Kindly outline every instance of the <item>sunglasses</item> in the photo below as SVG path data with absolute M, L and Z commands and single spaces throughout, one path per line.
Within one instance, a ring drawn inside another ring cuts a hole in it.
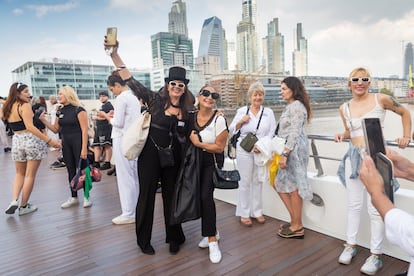
M 168 84 L 173 87 L 177 86 L 179 88 L 185 88 L 185 84 L 183 83 L 179 83 L 172 81 L 171 80 Z
M 219 99 L 220 95 L 219 94 L 215 92 L 211 92 L 207 90 L 202 90 L 199 94 L 205 97 L 209 97 L 211 94 L 211 98 L 215 100 Z
M 351 80 L 349 81 L 354 82 L 358 82 L 360 81 L 364 83 L 370 82 L 370 78 L 368 77 L 363 77 L 359 78 L 357 77 L 353 77 L 349 79 Z

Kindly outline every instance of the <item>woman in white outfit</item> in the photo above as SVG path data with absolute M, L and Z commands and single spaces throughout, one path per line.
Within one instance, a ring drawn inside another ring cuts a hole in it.
M 259 139 L 267 136 L 271 138 L 274 136 L 276 125 L 274 114 L 270 108 L 266 108 L 262 106 L 264 99 L 265 93 L 263 85 L 259 82 L 255 82 L 249 87 L 248 94 L 250 105 L 239 108 L 229 128 L 229 132 L 235 134 L 240 130 L 240 136 L 237 143 L 236 156 L 239 171 L 241 178 L 239 182 L 238 199 L 236 210 L 236 215 L 241 217 L 240 222 L 246 226 L 252 226 L 252 222 L 251 217 L 255 218 L 261 225 L 266 221 L 263 215 L 262 200 L 262 188 L 263 184 L 266 180 L 264 170 L 266 170 L 265 166 L 255 161 L 255 154 L 260 152 L 255 146 L 250 153 L 240 147 L 240 142 L 249 132 L 255 134 Z
M 122 153 L 122 138 L 124 133 L 130 126 L 141 114 L 141 106 L 138 99 L 129 88 L 123 79 L 114 73 L 107 79 L 108 88 L 113 94 L 117 96 L 113 112 L 106 113 L 102 110 L 97 115 L 107 119 L 112 126 L 112 131 L 113 153 L 115 162 L 117 169 L 117 180 L 121 206 L 122 214 L 113 219 L 112 223 L 117 225 L 135 223 L 135 213 L 137 201 L 139 193 L 139 189 L 137 169 L 137 160 L 128 160 Z
M 350 73 L 348 85 L 352 94 L 352 99 L 340 106 L 340 113 L 345 130 L 343 133 L 335 134 L 334 139 L 337 143 L 345 139 L 350 139 L 349 149 L 343 158 L 338 170 L 338 175 L 342 183 L 347 188 L 347 229 L 346 233 L 347 237 L 345 248 L 337 261 L 342 264 L 349 264 L 357 252 L 356 246 L 364 195 L 366 192 L 360 179 L 358 173 L 362 160 L 362 155 L 365 151 L 365 143 L 362 122 L 363 118 L 379 118 L 382 124 L 385 118 L 386 110 L 391 110 L 401 116 L 403 135 L 395 140 L 400 148 L 405 148 L 410 141 L 411 123 L 410 112 L 393 98 L 384 94 L 376 93 L 369 93 L 369 89 L 371 81 L 371 76 L 367 69 L 363 68 L 356 68 Z M 361 272 L 370 275 L 374 275 L 382 266 L 382 261 L 380 258 L 382 251 L 381 245 L 384 238 L 384 225 L 378 212 L 372 204 L 368 195 L 367 203 L 367 207 L 371 225 L 371 236 L 370 247 L 371 255 L 361 268 Z

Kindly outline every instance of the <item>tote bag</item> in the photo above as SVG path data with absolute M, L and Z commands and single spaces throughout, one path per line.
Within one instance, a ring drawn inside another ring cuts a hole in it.
M 141 152 L 146 142 L 148 136 L 150 125 L 151 119 L 151 115 L 148 111 L 144 111 L 140 117 L 135 121 L 131 125 L 124 134 L 122 140 L 122 154 L 129 160 L 133 160 L 137 158 Z

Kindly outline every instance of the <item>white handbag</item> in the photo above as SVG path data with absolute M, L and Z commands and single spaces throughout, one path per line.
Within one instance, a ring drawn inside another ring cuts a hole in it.
M 148 111 L 144 111 L 138 119 L 134 121 L 124 134 L 122 140 L 122 144 L 121 148 L 122 150 L 122 154 L 129 160 L 133 160 L 137 158 L 141 152 L 146 142 L 148 136 L 150 125 L 151 119 L 151 115 Z
M 277 153 L 277 154 L 281 155 L 285 148 L 285 146 L 286 140 L 276 135 L 276 136 L 273 137 L 271 141 L 271 145 L 272 151 Z

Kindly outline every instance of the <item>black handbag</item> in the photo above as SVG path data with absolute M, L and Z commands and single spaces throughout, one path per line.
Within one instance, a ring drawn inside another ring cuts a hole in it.
M 164 148 L 157 145 L 151 136 L 149 136 L 157 150 L 158 156 L 159 156 L 160 166 L 161 168 L 172 167 L 176 164 L 175 163 L 172 145 L 172 137 L 170 143 L 167 147 Z
M 213 155 L 215 167 L 215 172 L 213 175 L 213 181 L 215 188 L 222 189 L 237 189 L 239 185 L 238 184 L 239 179 L 240 181 L 240 176 L 239 172 L 236 168 L 235 164 L 233 159 L 234 170 L 222 170 L 220 167 L 219 169 L 215 155 L 214 153 Z
M 241 134 L 240 129 L 235 133 L 235 134 L 231 136 L 228 142 L 227 149 L 227 155 L 232 159 L 236 158 L 235 153 L 236 148 L 237 146 L 237 142 Z M 246 114 L 247 115 L 249 111 L 249 105 L 247 105 L 247 109 Z

